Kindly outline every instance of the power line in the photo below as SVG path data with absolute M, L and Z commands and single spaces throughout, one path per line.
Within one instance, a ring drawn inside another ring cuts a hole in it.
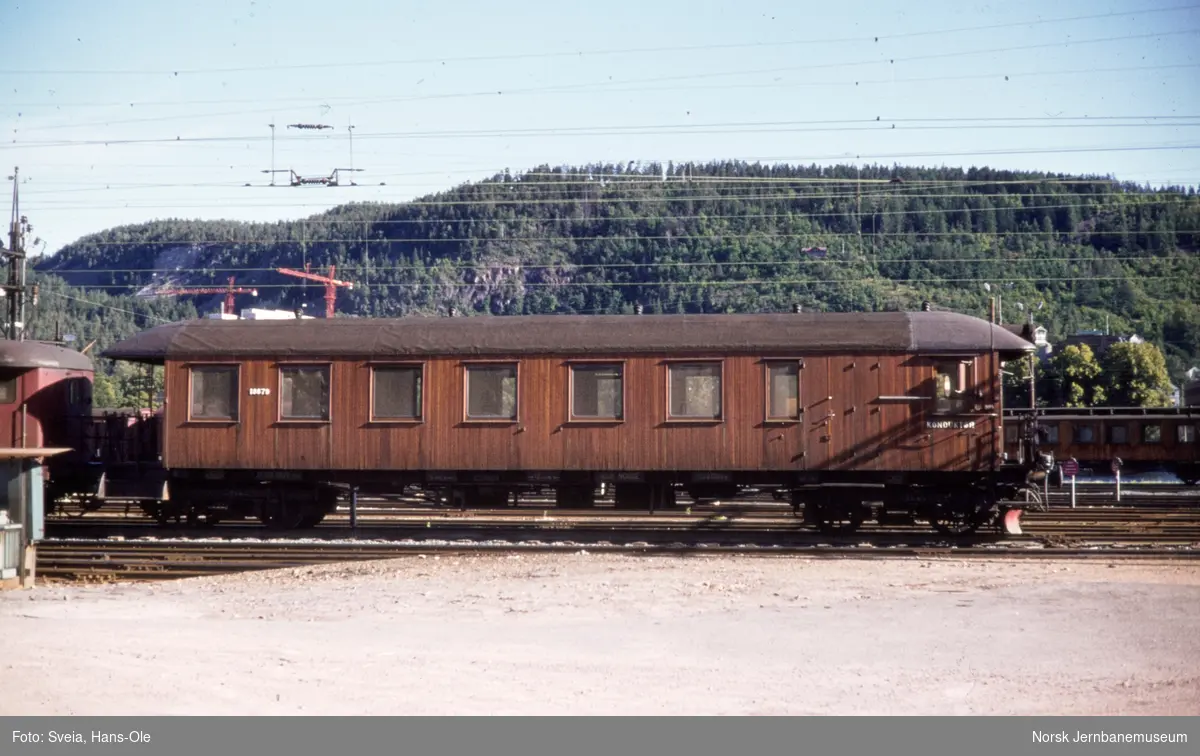
M 485 237 L 340 238 L 308 239 L 306 244 L 406 244 L 475 243 L 479 244 L 592 242 L 603 241 L 696 241 L 739 240 L 838 239 L 859 238 L 859 232 L 827 232 L 820 230 L 776 234 L 766 230 L 740 233 L 713 232 L 700 234 L 653 234 L 566 236 L 549 235 Z M 1182 229 L 1141 229 L 1131 228 L 1102 231 L 1015 230 L 1005 231 L 979 231 L 957 230 L 934 231 L 880 230 L 874 235 L 882 237 L 1035 237 L 1092 236 L 1107 237 L 1127 235 L 1132 236 L 1167 236 L 1200 234 L 1200 230 Z M 165 247 L 235 245 L 260 246 L 275 246 L 298 242 L 292 239 L 165 240 L 115 242 L 87 242 L 80 245 L 88 248 L 100 247 L 161 246 Z M 938 212 L 931 211 L 905 211 L 906 215 Z M 945 212 L 970 212 L 965 209 Z M 1076 206 L 1054 206 L 1067 209 Z M 1049 208 L 1027 208 L 1032 210 Z
M 998 278 L 990 276 L 961 278 L 947 278 L 935 276 L 925 279 L 903 278 L 894 279 L 883 276 L 848 279 L 728 279 L 689 281 L 577 281 L 565 282 L 514 281 L 511 285 L 524 288 L 573 287 L 611 288 L 634 287 L 786 285 L 833 284 L 859 284 L 870 281 L 949 284 L 960 283 L 1067 283 L 1082 281 L 1165 280 L 1177 280 L 1177 275 L 1137 275 L 1062 277 L 1020 277 Z M 437 289 L 454 288 L 458 289 L 489 288 L 487 284 L 447 282 L 368 282 L 356 285 L 356 289 L 399 288 Z M 259 290 L 297 288 L 299 284 L 255 284 Z M 96 288 L 128 288 L 144 289 L 147 285 L 137 284 L 96 285 Z M 153 298 L 153 293 L 145 295 L 131 295 L 140 298 Z
M 644 126 L 574 127 L 559 127 L 539 129 L 504 130 L 402 132 L 367 134 L 361 136 L 366 139 L 441 139 L 540 137 L 551 136 L 561 137 L 707 134 L 778 133 L 879 132 L 899 131 L 907 133 L 919 131 L 970 130 L 1133 129 L 1162 128 L 1183 128 L 1200 126 L 1200 122 L 1118 123 L 1048 123 L 1038 124 L 1018 123 L 998 124 L 962 123 L 951 125 L 907 125 L 897 128 L 897 124 L 922 119 L 863 119 L 857 122 L 872 125 L 835 127 L 831 126 L 816 127 L 775 125 L 770 122 L 726 125 L 683 124 Z M 296 141 L 319 140 L 325 142 L 335 137 L 298 137 Z M 18 142 L 17 144 L 52 146 L 52 142 Z M 68 128 L 78 128 L 108 124 L 74 124 Z M 195 115 L 179 116 L 179 120 L 195 120 Z M 52 127 L 31 130 L 42 131 Z M 960 119 L 964 121 L 986 119 Z M 1159 118 L 1183 118 L 1171 116 Z
M 260 71 L 373 67 L 455 62 L 492 62 L 511 60 L 635 54 L 675 52 L 708 51 L 719 49 L 739 49 L 824 44 L 842 44 L 922 37 L 1006 28 L 1023 27 L 1126 16 L 1155 14 L 1195 9 L 1200 5 L 1192 4 L 1161 8 L 1140 9 L 1135 12 L 1123 11 L 1046 19 L 1039 19 L 947 29 L 897 33 L 888 35 L 849 37 L 838 39 L 818 38 L 771 42 L 758 42 L 628 48 L 509 54 L 351 62 L 337 61 L 332 62 L 198 69 L 149 70 L 123 69 L 0 69 L 0 75 L 26 74 L 49 75 L 183 75 L 255 72 Z
M 40 293 L 49 296 L 53 296 L 85 304 L 102 309 L 114 311 L 163 323 L 168 323 L 172 321 L 145 313 L 142 313 L 77 297 L 59 292 L 48 290 Z
M 340 263 L 345 269 L 366 269 L 356 274 L 360 279 L 363 275 L 413 271 L 428 271 L 438 268 L 466 270 L 482 270 L 501 267 L 518 267 L 524 270 L 591 270 L 595 269 L 729 267 L 841 265 L 869 264 L 873 265 L 993 263 L 1006 265 L 1052 263 L 1140 262 L 1153 263 L 1193 263 L 1196 257 L 1160 257 L 1132 255 L 1010 258 L 994 257 L 956 258 L 930 258 L 916 257 L 894 258 L 875 257 L 871 258 L 821 259 L 798 253 L 795 258 L 784 260 L 724 260 L 657 262 L 581 263 L 566 262 L 529 264 L 524 262 L 496 261 L 439 261 L 432 265 L 425 265 Z M 260 267 L 245 266 L 221 267 L 196 265 L 185 267 L 155 268 L 46 268 L 38 272 L 58 276 L 91 274 L 96 276 L 137 273 L 195 275 L 200 273 L 222 276 L 230 273 L 275 272 L 278 266 Z M 142 288 L 153 283 L 140 284 L 94 284 L 100 287 Z M 296 284 L 256 285 L 257 288 L 287 288 Z
M 35 132 L 51 130 L 144 123 L 164 122 L 179 120 L 194 120 L 199 117 L 210 119 L 222 117 L 251 115 L 271 112 L 275 110 L 256 109 L 238 111 L 191 113 L 179 115 L 157 116 L 150 116 L 115 120 L 111 119 L 80 123 L 76 122 L 43 126 L 21 130 L 24 132 Z M 419 96 L 414 99 L 476 96 L 493 95 L 497 94 L 494 89 L 486 92 L 462 93 L 451 95 L 437 95 Z M 398 101 L 396 98 L 384 98 L 377 100 L 354 100 L 343 104 L 357 106 L 388 103 Z M 989 78 L 1007 76 L 1011 78 L 1012 74 L 1001 74 L 987 75 Z M 844 84 L 858 86 L 864 82 L 852 81 Z M 1195 67 L 1199 64 L 1178 64 L 1182 67 Z M 1161 117 L 1184 118 L 1184 116 L 1150 116 L 1150 118 Z M 961 120 L 959 119 L 908 119 L 912 120 Z M 1004 119 L 1005 120 L 1055 120 L 1053 119 L 1018 119 Z M 878 83 L 894 83 L 894 80 L 882 80 Z M 1136 67 L 1128 70 L 1141 70 L 1146 67 Z M 124 103 L 120 106 L 127 105 L 132 108 L 134 103 Z M 194 103 L 173 103 L 185 106 Z M 1038 72 L 1041 76 L 1047 72 Z M 303 101 L 312 102 L 311 98 Z M 401 97 L 400 101 L 408 101 Z
M 556 92 L 609 87 L 613 85 L 667 82 L 769 73 L 777 73 L 826 68 L 849 67 L 883 64 L 882 59 L 856 62 L 815 64 L 780 68 L 756 69 L 718 73 L 693 74 L 643 79 L 632 79 L 614 82 L 610 81 L 528 88 L 519 88 L 508 93 Z M 1200 33 L 1200 29 L 1176 30 L 1146 34 L 1078 40 L 1064 43 L 1048 43 L 1001 48 L 929 54 L 904 58 L 893 58 L 888 60 L 888 65 L 907 62 L 1001 52 L 1021 51 L 1066 45 L 1078 45 L 1156 37 L 1183 35 Z M 256 110 L 225 115 L 242 115 L 271 112 L 266 110 Z M 494 90 L 470 94 L 472 96 L 492 95 Z M 353 105 L 372 104 L 371 100 L 347 103 Z M 502 95 L 506 90 L 502 89 L 494 92 Z M 380 100 L 374 102 L 386 102 L 390 100 Z M 171 120 L 176 117 L 164 117 Z
M 488 179 L 464 185 L 460 188 L 492 187 L 553 188 L 580 186 L 654 186 L 687 184 L 715 188 L 725 184 L 733 186 L 760 184 L 777 188 L 781 185 L 792 185 L 819 187 L 834 184 L 850 184 L 867 187 L 866 192 L 879 196 L 874 190 L 885 187 L 890 192 L 906 192 L 912 189 L 936 189 L 939 185 L 957 188 L 1038 184 L 1073 186 L 1118 184 L 1118 180 L 1086 178 L 1073 179 L 1057 178 L 1006 180 L 905 179 L 903 184 L 895 184 L 891 178 L 865 178 L 738 176 L 702 176 L 673 174 L 657 175 L 648 173 L 624 174 L 579 171 L 575 172 L 530 172 L 514 174 L 514 180 L 505 182 Z M 40 181 L 38 186 L 63 186 L 88 188 L 27 191 L 27 194 L 57 194 L 81 191 L 95 191 L 97 187 L 128 189 L 167 188 L 244 188 L 245 183 L 241 181 L 206 183 L 194 182 L 122 184 L 108 181 L 75 181 Z M 1004 196 L 982 193 L 955 195 L 898 195 L 903 197 Z M 816 197 L 859 197 L 858 191 L 843 195 L 810 195 Z M 1060 194 L 1020 193 L 1021 197 L 1044 196 L 1061 196 Z M 384 179 L 412 174 L 376 174 Z M 555 179 L 529 181 L 529 177 Z M 477 169 L 468 172 L 479 173 L 488 169 Z M 271 188 L 260 185 L 250 188 Z
M 776 201 L 791 202 L 831 199 L 821 195 L 789 194 L 759 194 L 745 195 L 683 195 L 634 197 L 628 196 L 568 197 L 549 198 L 541 197 L 514 197 L 509 199 L 415 200 L 394 203 L 401 207 L 501 206 L 508 205 L 594 204 L 599 205 L 624 202 L 653 203 L 728 201 L 748 200 L 766 202 Z M 167 207 L 175 209 L 205 207 L 228 207 L 226 202 L 159 205 L 143 204 L 105 205 L 83 205 L 42 201 L 38 206 L 62 209 L 94 209 L 132 207 L 140 209 Z M 304 207 L 308 206 L 329 207 L 329 203 L 278 203 L 237 201 L 237 207 Z M 1004 195 L 967 195 L 981 199 L 999 196 L 1010 196 L 1019 199 L 1020 194 Z M 516 184 L 483 184 L 475 186 L 520 186 Z M 1036 207 L 996 208 L 1021 210 L 1037 208 Z M 946 198 L 946 195 L 930 195 L 930 198 Z M 872 195 L 876 198 L 886 199 L 888 195 Z M 896 197 L 896 199 L 915 198 L 909 195 Z M 1191 149 L 1200 148 L 1195 144 Z M 956 207 L 953 212 L 961 210 Z
M 943 130 L 1089 128 L 1157 128 L 1197 126 L 1200 115 L 1153 115 L 1149 116 L 1018 117 L 875 118 L 705 123 L 699 124 L 656 124 L 498 129 L 409 131 L 362 133 L 358 138 L 370 140 L 412 139 L 438 139 L 607 136 L 736 133 L 812 133 L 858 131 L 875 132 Z M 69 140 L 23 141 L 0 145 L 6 149 L 106 144 L 110 145 L 161 143 L 267 142 L 271 137 L 260 135 L 227 135 L 211 137 Z M 289 141 L 318 141 L 328 143 L 337 136 L 292 136 Z M 1114 121 L 1148 121 L 1162 121 L 1151 123 L 1114 123 Z M 896 124 L 906 124 L 898 130 Z
M 864 189 L 856 192 L 804 192 L 802 182 L 708 181 L 695 181 L 673 177 L 667 179 L 633 179 L 605 182 L 602 177 L 594 180 L 497 183 L 480 183 L 464 187 L 468 189 L 479 187 L 517 188 L 525 192 L 548 194 L 558 191 L 578 192 L 587 188 L 602 189 L 606 200 L 642 201 L 643 197 L 637 194 L 615 195 L 612 190 L 649 189 L 655 186 L 678 186 L 690 184 L 705 190 L 752 191 L 757 189 L 775 192 L 791 188 L 794 194 L 770 194 L 766 198 L 792 198 L 800 200 L 885 199 L 944 199 L 967 198 L 1005 199 L 1064 198 L 1070 192 L 985 192 L 899 193 L 910 190 L 937 189 L 928 185 L 906 184 L 902 188 L 887 187 L 889 179 L 863 180 Z M 25 192 L 30 195 L 51 195 L 124 191 L 143 191 L 149 189 L 272 189 L 264 185 L 245 186 L 245 182 L 124 184 L 101 182 L 42 182 L 40 186 L 59 186 L 72 187 Z M 591 202 L 593 198 L 564 194 L 559 200 L 565 202 Z M 1107 193 L 1084 194 L 1085 197 L 1104 198 L 1127 196 L 1115 190 Z M 1110 180 L 1059 183 L 1102 186 L 1117 183 Z M 699 195 L 671 194 L 668 198 L 688 199 Z M 718 195 L 740 200 L 740 195 Z M 427 219 L 420 222 L 441 222 L 441 219 Z M 889 188 L 887 194 L 877 190 Z M 391 184 L 393 189 L 403 185 Z
M 1119 73 L 1157 70 L 1190 69 L 1200 67 L 1200 63 L 1167 64 L 1079 69 L 1044 69 L 1028 71 L 1006 71 L 983 74 L 949 75 L 871 79 L 849 79 L 834 81 L 803 81 L 721 84 L 708 84 L 696 87 L 674 85 L 669 87 L 614 87 L 610 81 L 599 85 L 605 88 L 593 91 L 577 90 L 548 92 L 541 88 L 475 91 L 365 99 L 361 96 L 352 97 L 227 98 L 217 100 L 93 102 L 63 102 L 59 101 L 14 103 L 11 107 L 84 108 L 169 107 L 242 103 L 293 103 L 310 104 L 315 101 L 346 106 L 363 106 L 433 100 L 537 94 L 599 94 L 668 91 L 707 91 L 723 89 L 740 89 L 861 86 L 995 79 L 1002 81 L 1033 76 L 1044 78 L 1063 75 Z M 203 113 L 204 118 L 268 114 L 276 112 L 277 108 Z M 182 116 L 170 116 L 159 118 L 133 119 L 126 122 L 184 119 L 195 119 L 197 114 Z M 72 128 L 75 124 L 39 128 Z M 105 125 L 121 122 L 101 121 Z

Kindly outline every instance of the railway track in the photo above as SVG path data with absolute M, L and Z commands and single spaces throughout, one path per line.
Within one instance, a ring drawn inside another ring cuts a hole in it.
M 542 553 L 579 551 L 632 554 L 730 554 L 827 558 L 1033 558 L 1200 559 L 1200 512 L 1171 508 L 1061 509 L 1025 515 L 1023 537 L 983 533 L 961 537 L 940 536 L 922 527 L 867 527 L 852 536 L 832 536 L 805 529 L 791 513 L 752 510 L 738 513 L 611 513 L 555 511 L 553 516 L 539 512 L 504 510 L 454 512 L 450 517 L 428 512 L 399 512 L 352 530 L 347 523 L 333 522 L 307 531 L 269 532 L 252 523 L 221 525 L 207 530 L 165 528 L 149 522 L 116 524 L 85 519 L 52 529 L 53 538 L 39 545 L 38 571 L 41 577 L 66 580 L 163 579 L 248 570 L 286 568 L 320 563 L 426 555 L 457 555 L 487 553 Z
M 724 532 L 764 529 L 804 533 L 804 525 L 787 505 L 739 505 L 698 509 L 684 508 L 654 512 L 587 509 L 521 508 L 477 510 L 456 510 L 392 506 L 388 508 L 359 508 L 355 527 L 360 532 L 431 528 L 474 530 L 489 528 L 569 529 L 573 532 L 592 532 L 614 528 L 660 532 L 709 529 Z M 1093 508 L 1053 508 L 1040 512 L 1026 512 L 1021 523 L 1035 532 L 1049 528 L 1060 530 L 1076 528 L 1123 527 L 1135 533 L 1176 531 L 1180 536 L 1200 535 L 1200 506 L 1136 506 L 1097 506 Z M 54 538 L 71 538 L 79 533 L 112 531 L 113 535 L 136 536 L 159 534 L 169 536 L 204 534 L 265 533 L 257 521 L 228 521 L 209 528 L 188 528 L 175 524 L 158 524 L 142 514 L 98 511 L 79 517 L 58 517 L 47 520 L 47 529 Z M 294 533 L 301 536 L 343 535 L 353 522 L 344 507 L 325 518 L 322 526 Z M 863 532 L 874 533 L 896 529 L 868 525 Z
M 411 543 L 367 544 L 352 542 L 305 543 L 247 542 L 206 543 L 202 542 L 45 542 L 39 546 L 38 577 L 77 582 L 170 579 L 255 570 L 295 568 L 319 564 L 428 556 L 464 556 L 484 554 L 557 553 L 618 553 L 628 555 L 737 555 L 754 557 L 980 559 L 1091 559 L 1157 561 L 1200 560 L 1200 551 L 1155 547 L 1117 550 L 1094 547 L 1046 547 L 1028 543 L 962 547 L 920 546 L 771 545 L 663 544 L 581 544 L 573 541 L 544 543 Z

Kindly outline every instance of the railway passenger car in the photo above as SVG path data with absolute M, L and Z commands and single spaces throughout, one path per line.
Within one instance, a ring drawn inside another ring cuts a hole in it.
M 809 521 L 828 530 L 853 530 L 867 518 L 922 518 L 947 531 L 968 531 L 1019 507 L 1033 461 L 1006 459 L 1001 434 L 1000 363 L 1026 355 L 1033 345 L 1000 327 L 970 316 L 943 312 L 890 313 L 621 316 L 542 316 L 262 321 L 198 320 L 153 327 L 109 349 L 107 357 L 166 366 L 162 450 L 169 492 L 158 513 L 208 518 L 255 516 L 278 528 L 312 525 L 324 518 L 348 485 L 367 492 L 393 492 L 409 485 L 438 489 L 449 502 L 464 506 L 502 506 L 528 487 L 555 487 L 561 505 L 589 506 L 599 483 L 613 484 L 617 507 L 654 509 L 673 506 L 677 486 L 698 497 L 735 495 L 742 486 L 773 486 L 787 493 Z
M 1094 408 L 1060 408 L 1038 409 L 1036 419 L 1041 447 L 1052 452 L 1057 460 L 1075 459 L 1082 469 L 1109 475 L 1114 460 L 1118 460 L 1123 474 L 1162 471 L 1173 473 L 1190 486 L 1200 481 L 1200 444 L 1197 440 L 1197 431 L 1200 427 L 1200 407 L 1142 408 L 1098 407 Z M 1005 448 L 1010 455 L 1020 455 L 1022 446 L 1021 423 L 1030 411 L 1012 410 L 1005 413 Z
M 91 360 L 80 352 L 45 342 L 33 341 L 3 340 L 0 345 L 0 446 L 16 449 L 71 448 L 73 452 L 46 459 L 46 472 L 52 500 L 56 489 L 69 490 L 87 487 L 100 478 L 100 470 L 88 464 L 76 441 L 74 417 L 90 410 L 93 367 Z

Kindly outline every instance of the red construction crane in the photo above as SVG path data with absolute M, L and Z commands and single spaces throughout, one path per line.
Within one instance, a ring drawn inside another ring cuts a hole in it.
M 335 266 L 330 264 L 327 276 L 311 273 L 310 264 L 306 263 L 304 271 L 286 268 L 280 268 L 276 269 L 278 273 L 324 284 L 325 288 L 326 318 L 333 318 L 335 310 L 336 291 L 338 286 L 353 289 L 354 285 L 352 282 L 341 281 L 334 278 Z
M 223 313 L 232 315 L 236 314 L 234 297 L 238 294 L 247 294 L 258 297 L 257 289 L 241 287 L 235 287 L 235 277 L 229 277 L 227 287 L 176 288 L 159 290 L 158 295 L 198 295 L 225 294 Z

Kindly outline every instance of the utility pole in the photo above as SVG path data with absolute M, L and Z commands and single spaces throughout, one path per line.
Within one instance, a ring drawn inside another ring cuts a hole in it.
M 1036 361 L 1036 350 L 1029 354 L 1029 379 L 1030 409 L 1036 409 L 1036 381 L 1035 377 Z M 1034 317 L 1032 308 L 1030 308 L 1029 319 L 1030 336 L 1034 338 Z
M 11 340 L 24 340 L 25 322 L 26 256 L 24 244 L 25 233 L 33 230 L 26 217 L 19 214 L 19 168 L 15 167 L 13 175 L 7 178 L 13 181 L 12 215 L 10 223 L 8 248 L 2 251 L 9 268 L 7 283 L 0 288 L 7 300 L 7 315 L 4 331 L 4 337 Z
M 855 185 L 856 195 L 856 211 L 855 215 L 858 244 L 858 251 L 860 256 L 865 257 L 865 250 L 863 249 L 862 238 L 861 209 L 861 165 L 856 165 L 856 169 L 857 173 Z

